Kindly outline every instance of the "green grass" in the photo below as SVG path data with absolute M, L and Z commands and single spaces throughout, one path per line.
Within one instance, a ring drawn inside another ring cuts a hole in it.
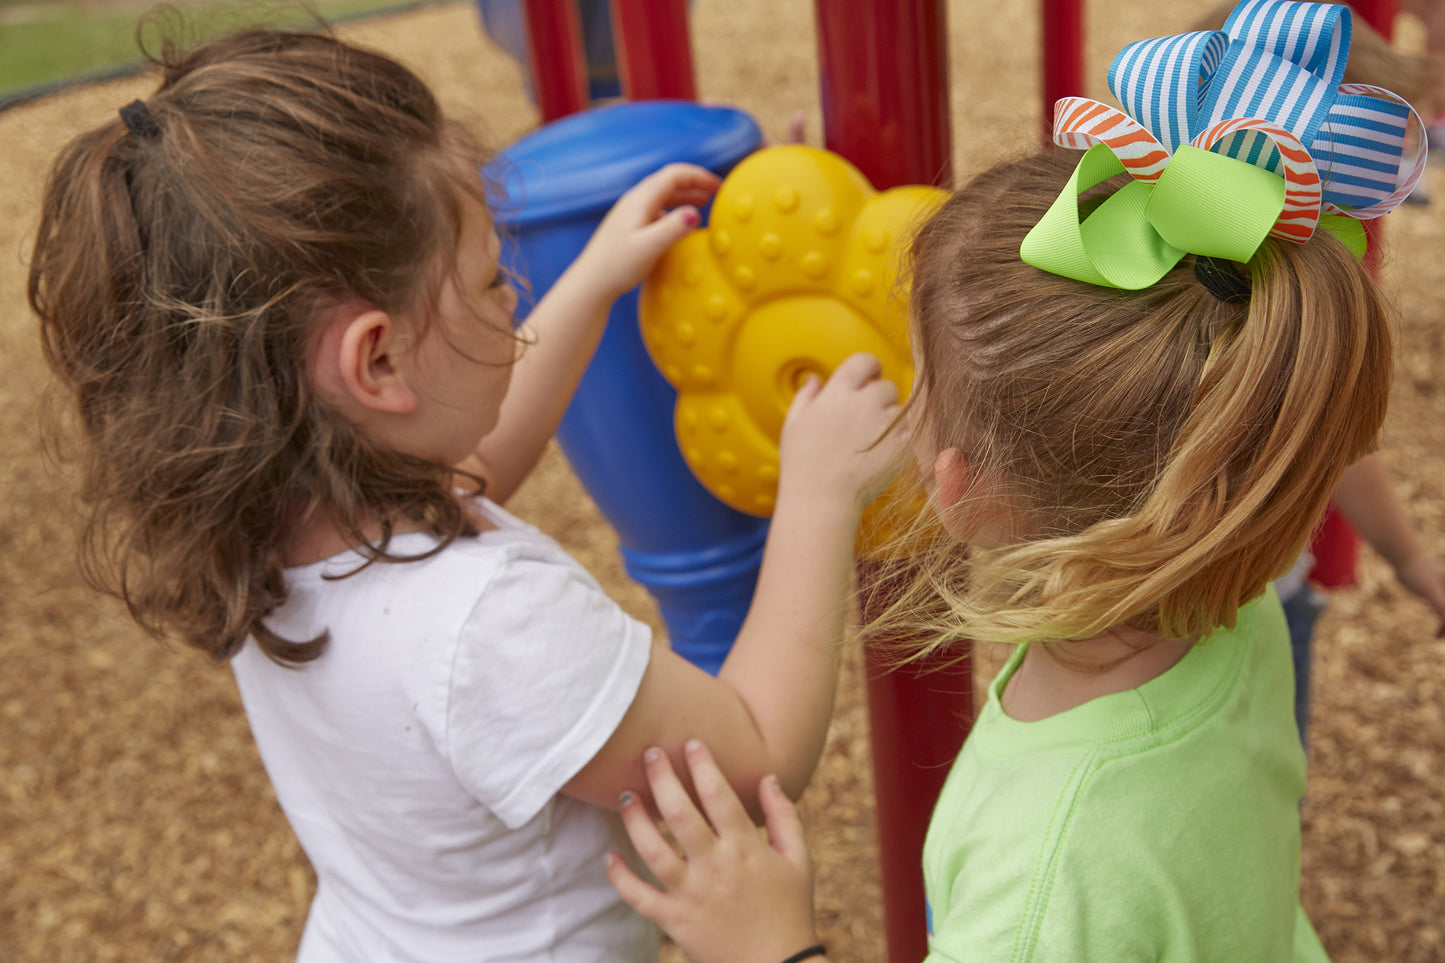
M 0 101 L 74 80 L 116 73 L 143 63 L 136 40 L 136 26 L 149 7 L 124 3 L 99 6 L 92 0 L 0 0 Z M 175 8 L 179 15 L 163 14 L 161 23 L 182 23 L 185 31 L 178 36 L 188 41 L 211 36 L 248 24 L 305 25 L 315 22 L 315 15 L 299 4 L 232 3 L 194 3 Z M 315 13 L 330 21 L 407 5 L 406 0 L 320 0 L 314 3 Z M 154 27 L 147 27 L 147 41 L 158 35 Z

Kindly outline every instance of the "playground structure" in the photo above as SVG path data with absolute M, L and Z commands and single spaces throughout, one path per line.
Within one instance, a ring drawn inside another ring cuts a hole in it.
M 712 207 L 709 226 L 686 237 L 665 255 L 640 291 L 639 322 L 649 356 L 678 395 L 675 421 L 677 439 L 691 472 L 715 498 L 746 514 L 770 517 L 776 501 L 781 429 L 796 390 L 811 375 L 823 380 L 850 354 L 864 349 L 879 359 L 883 375 L 907 398 L 913 379 L 906 317 L 906 279 L 899 279 L 899 239 L 947 197 L 942 189 L 909 185 L 876 193 L 857 169 L 833 152 L 792 144 L 759 150 L 740 162 L 723 184 Z
M 854 164 L 879 191 L 904 185 L 951 185 L 952 175 L 945 6 L 942 0 L 816 0 L 825 145 Z M 878 834 L 889 955 L 893 963 L 920 960 L 927 951 L 920 857 L 929 814 L 973 712 L 968 664 L 912 666 L 895 672 L 870 655 L 868 686 L 877 799 Z M 704 540 L 686 547 L 691 559 L 678 563 L 679 553 L 629 552 L 626 522 L 618 526 L 630 572 L 656 595 L 680 651 L 714 671 L 725 653 L 715 642 L 734 633 L 746 608 L 766 527 L 742 514 L 689 493 L 690 511 L 668 510 L 675 541 L 677 525 L 694 526 Z M 686 0 L 612 0 L 611 7 L 623 93 L 629 101 L 694 100 L 696 95 L 687 30 Z M 569 118 L 590 106 L 575 0 L 525 0 L 533 89 L 545 122 L 588 123 L 602 111 Z M 1041 0 L 1042 127 L 1049 125 L 1055 99 L 1082 92 L 1083 0 Z M 630 414 L 657 404 L 671 422 L 672 398 L 655 369 L 638 367 L 638 352 L 631 343 L 613 352 L 605 340 L 597 362 L 631 386 Z M 570 430 L 566 420 L 559 435 L 565 452 L 609 519 L 648 513 L 646 508 L 617 510 L 608 505 L 610 484 L 585 467 L 602 443 L 617 448 L 615 417 L 611 427 Z M 758 145 L 741 137 L 711 156 L 671 156 L 667 142 L 651 142 L 647 151 L 632 154 L 637 177 L 666 160 L 691 159 L 724 173 Z M 660 467 L 670 489 L 682 460 L 670 435 L 664 445 L 650 440 L 644 460 L 631 453 L 632 474 L 620 483 L 637 486 L 635 465 L 646 460 L 649 474 Z M 1355 3 L 1358 13 L 1388 38 L 1394 0 Z M 1336 549 L 1324 553 L 1336 569 L 1352 570 L 1353 534 L 1335 525 Z M 566 263 L 537 272 L 538 246 L 523 255 L 538 296 Z M 626 338 L 636 340 L 635 297 L 621 301 L 608 332 L 630 325 Z M 586 378 L 567 420 L 581 417 L 591 395 Z M 700 582 L 714 578 L 706 605 L 687 601 Z M 647 126 L 609 127 L 608 139 Z M 612 148 L 620 156 L 629 152 L 614 140 Z M 1377 242 L 1378 224 L 1366 225 Z
M 74 576 L 73 486 L 44 459 L 35 427 L 50 382 L 24 302 L 24 252 L 33 228 L 33 204 L 57 146 L 154 88 L 151 79 L 83 85 L 0 113 L 6 139 L 3 241 L 13 255 L 0 262 L 0 294 L 9 322 L 0 332 L 7 401 L 0 413 L 10 445 L 0 469 L 11 497 L 0 510 L 0 529 L 13 540 L 0 562 L 9 591 L 0 697 L 9 725 L 0 761 L 10 793 L 2 805 L 8 870 L 0 890 L 0 958 L 48 961 L 290 959 L 302 934 L 312 884 L 310 869 L 270 791 L 227 670 L 155 642 Z M 1334 593 L 1317 639 L 1316 704 L 1300 895 L 1336 963 L 1431 960 L 1438 953 L 1445 863 L 1444 772 L 1438 692 L 1445 691 L 1445 662 L 1427 657 L 1437 621 L 1394 580 L 1382 559 L 1363 552 L 1360 590 Z M 1397 379 L 1384 451 L 1435 555 L 1444 553 L 1445 399 L 1438 387 L 1438 359 L 1445 348 L 1445 241 L 1438 227 L 1445 168 L 1431 165 L 1432 205 L 1406 206 L 1391 215 L 1388 282 L 1400 301 Z M 848 654 L 834 728 L 803 807 L 816 860 L 819 927 L 838 963 L 886 961 L 867 742 L 867 703 L 856 651 Z M 782 131 L 795 108 L 810 112 L 809 141 L 821 144 L 812 0 L 695 0 L 690 8 L 699 95 L 742 106 L 770 131 Z M 955 164 L 960 179 L 1034 131 L 1039 100 L 1034 6 L 958 2 L 949 5 Z M 341 35 L 417 66 L 450 110 L 482 114 L 494 144 L 507 144 L 537 127 L 537 112 L 510 60 L 479 32 L 475 4 L 432 4 L 340 26 Z M 622 577 L 615 536 L 559 454 L 549 451 L 532 479 L 506 506 L 562 542 L 636 618 L 659 623 L 644 589 Z M 1121 0 L 1090 0 L 1087 19 L 1088 81 L 1097 86 L 1114 42 L 1186 28 L 1207 4 L 1143 4 Z M 1396 27 L 1405 49 L 1419 49 L 1424 33 L 1403 17 Z M 977 655 L 981 674 L 1003 655 L 987 648 Z

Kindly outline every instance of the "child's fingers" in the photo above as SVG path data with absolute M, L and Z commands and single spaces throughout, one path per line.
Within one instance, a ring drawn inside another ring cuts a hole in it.
M 711 196 L 721 184 L 721 178 L 710 170 L 695 164 L 676 163 L 665 166 L 663 170 L 673 190 L 684 190 L 699 191 Z
M 668 200 L 668 206 L 689 205 L 700 207 L 706 206 L 714 195 L 714 191 L 708 187 L 698 187 L 688 186 L 675 191 Z
M 684 875 L 686 868 L 683 861 L 660 832 L 643 804 L 633 794 L 625 793 L 622 798 L 620 809 L 624 827 L 639 857 L 658 880 L 670 888 L 678 884 Z
M 655 923 L 660 923 L 658 918 L 663 911 L 663 905 L 666 895 L 637 876 L 623 858 L 614 851 L 605 856 L 605 871 L 610 881 L 623 900 L 637 912 Z
M 644 752 L 644 764 L 657 810 L 682 849 L 685 856 L 689 858 L 704 854 L 712 848 L 716 838 L 711 828 L 694 805 L 688 793 L 678 778 L 666 753 L 654 746 Z
M 716 764 L 706 747 L 699 740 L 690 740 L 684 748 L 694 787 L 710 822 L 718 835 L 735 834 L 751 834 L 754 830 L 754 826 L 737 795 Z
M 882 368 L 881 363 L 874 355 L 864 352 L 860 352 L 849 356 L 833 372 L 830 381 L 855 389 L 861 388 L 881 375 Z
M 796 807 L 783 791 L 776 777 L 770 775 L 763 780 L 760 786 L 760 798 L 770 842 L 777 851 L 795 865 L 807 866 L 810 858 L 807 850 L 804 829 Z
M 706 169 L 695 165 L 680 163 L 667 165 L 645 178 L 633 189 L 635 195 L 654 218 L 665 208 L 685 204 L 702 206 L 713 196 L 721 182 L 719 177 Z
M 815 374 L 809 374 L 798 387 L 790 404 L 789 417 L 802 406 L 807 404 L 817 397 L 823 387 L 823 383 Z
M 802 418 L 801 412 L 816 400 L 823 387 L 823 383 L 816 374 L 808 374 L 801 384 L 797 387 L 786 414 L 784 422 L 784 435 L 789 431 L 789 426 L 797 419 Z
M 887 408 L 896 408 L 900 398 L 900 393 L 896 384 L 890 380 L 880 376 L 865 384 L 861 390 L 869 393 L 870 397 L 882 407 Z
M 658 257 L 670 247 L 697 227 L 700 222 L 700 213 L 694 206 L 684 206 L 677 208 L 638 229 L 638 237 L 644 245 L 649 256 Z

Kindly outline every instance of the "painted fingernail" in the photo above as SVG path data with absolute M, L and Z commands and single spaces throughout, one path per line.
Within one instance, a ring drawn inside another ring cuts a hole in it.
M 655 747 L 650 747 L 644 751 L 643 756 L 644 761 L 648 763 L 654 763 L 660 760 L 661 756 L 661 750 Z
M 634 798 L 633 794 L 631 792 L 625 791 L 619 796 L 619 805 L 624 808 L 631 804 Z
M 687 209 L 683 211 L 683 221 L 690 227 L 696 227 L 700 222 L 700 215 L 698 211 L 691 209 Z

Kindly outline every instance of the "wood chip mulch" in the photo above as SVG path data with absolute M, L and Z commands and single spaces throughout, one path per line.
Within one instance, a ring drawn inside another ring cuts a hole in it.
M 73 565 L 73 483 L 66 468 L 45 457 L 37 434 L 49 381 L 24 300 L 24 266 L 45 168 L 60 143 L 151 87 L 134 79 L 78 89 L 0 113 L 0 567 L 0 961 L 278 961 L 293 958 L 314 881 L 264 777 L 228 670 L 135 630 L 119 606 L 85 589 Z M 1445 960 L 1445 645 L 1423 605 L 1400 590 L 1382 562 L 1366 553 L 1359 588 L 1338 593 L 1319 629 L 1310 795 L 1305 806 L 1302 899 L 1337 962 Z M 1445 405 L 1439 378 L 1445 346 L 1445 177 L 1431 169 L 1437 202 L 1390 217 L 1386 286 L 1400 310 L 1398 375 L 1385 445 L 1404 499 L 1434 552 L 1445 555 Z M 868 723 L 858 658 L 850 657 L 827 752 L 804 803 L 818 869 L 817 903 L 823 933 L 838 963 L 884 960 L 874 841 Z M 703 96 L 746 107 L 776 136 L 802 108 L 812 142 L 820 142 L 812 4 L 806 0 L 697 0 L 694 11 L 696 60 Z M 955 3 L 949 4 L 957 169 L 963 174 L 1034 141 L 1037 114 L 1036 5 Z M 406 60 L 431 81 L 449 107 L 501 146 L 536 124 L 517 70 L 481 33 L 474 6 L 454 3 L 350 26 L 343 33 Z M 649 598 L 623 575 L 612 535 L 555 450 L 510 507 L 561 539 L 630 610 L 660 627 Z M 1103 98 L 1103 67 L 1125 41 L 1186 30 L 1209 1 L 1146 4 L 1088 3 L 1089 94 Z M 1420 45 L 1406 21 L 1401 43 Z

